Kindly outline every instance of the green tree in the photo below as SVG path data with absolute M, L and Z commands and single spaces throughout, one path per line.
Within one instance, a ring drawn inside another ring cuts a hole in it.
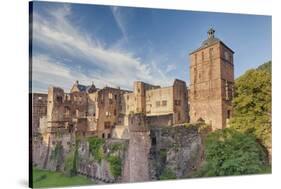
M 261 173 L 265 172 L 266 168 L 266 156 L 264 151 L 260 144 L 256 142 L 255 137 L 245 134 L 239 132 L 231 128 L 227 128 L 222 130 L 218 130 L 209 134 L 208 135 L 205 142 L 205 162 L 201 168 L 196 172 L 194 176 L 224 176 L 233 175 L 254 174 Z
M 272 61 L 269 61 L 261 65 L 257 68 L 257 70 L 261 70 L 268 71 L 271 75 L 272 71 Z
M 231 127 L 241 132 L 246 133 L 253 134 L 257 138 L 259 142 L 269 150 L 271 150 L 271 86 L 271 61 L 262 65 L 256 69 L 251 69 L 241 76 L 235 81 L 235 96 L 233 102 L 234 113 L 230 123 Z

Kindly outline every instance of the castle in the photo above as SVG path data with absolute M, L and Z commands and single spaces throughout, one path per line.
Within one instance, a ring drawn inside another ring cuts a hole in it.
M 134 115 L 143 117 L 146 125 L 157 126 L 175 126 L 189 122 L 203 121 L 212 126 L 213 130 L 225 128 L 232 113 L 232 107 L 231 102 L 234 92 L 234 71 L 233 56 L 234 52 L 220 40 L 214 36 L 215 31 L 211 28 L 208 32 L 208 38 L 204 41 L 200 47 L 189 54 L 190 62 L 190 84 L 188 88 L 184 81 L 175 79 L 173 85 L 168 87 L 162 87 L 153 85 L 139 81 L 135 81 L 133 85 L 133 91 L 124 90 L 119 88 L 106 87 L 99 89 L 94 84 L 87 86 L 83 85 L 76 81 L 70 90 L 70 93 L 66 93 L 62 88 L 50 86 L 47 94 L 32 93 L 32 128 L 33 134 L 40 133 L 43 135 L 43 139 L 48 143 L 49 137 L 56 133 L 75 133 L 81 136 L 97 136 L 103 138 L 121 138 L 128 139 L 130 125 L 136 124 Z M 143 125 L 140 121 L 138 124 Z

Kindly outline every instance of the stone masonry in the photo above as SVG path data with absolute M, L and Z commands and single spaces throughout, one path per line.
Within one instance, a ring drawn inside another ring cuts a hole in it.
M 214 36 L 215 31 L 211 28 L 208 32 L 208 39 L 202 43 L 201 47 L 190 53 L 190 90 L 189 94 L 190 110 L 189 114 L 191 122 L 196 122 L 200 119 L 203 119 L 208 124 L 212 125 L 212 130 L 226 128 L 228 119 L 231 117 L 232 111 L 231 101 L 233 97 L 234 89 L 234 69 L 233 56 L 234 52 L 221 41 Z

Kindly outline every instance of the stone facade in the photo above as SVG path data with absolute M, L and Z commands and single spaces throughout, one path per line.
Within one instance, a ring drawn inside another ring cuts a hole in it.
M 48 96 L 47 94 L 37 93 L 32 93 L 32 122 L 31 120 L 32 126 L 32 134 L 35 135 L 39 132 L 38 131 L 40 124 L 40 118 L 47 115 L 47 100 Z
M 35 117 L 40 124 L 40 129 L 38 130 L 43 136 L 45 142 L 48 143 L 49 137 L 56 132 L 65 133 L 75 133 L 81 136 L 97 136 L 103 138 L 112 138 L 112 136 L 119 138 L 129 138 L 128 129 L 130 116 L 140 113 L 144 115 L 149 124 L 170 126 L 176 124 L 183 123 L 188 121 L 188 110 L 187 87 L 185 82 L 180 80 L 175 80 L 173 86 L 163 88 L 138 81 L 134 82 L 133 91 L 129 91 L 118 88 L 105 87 L 101 89 L 96 88 L 93 84 L 89 86 L 80 85 L 77 80 L 74 84 L 69 93 L 65 93 L 63 89 L 51 86 L 49 87 L 45 106 L 46 110 L 45 114 L 40 115 L 40 121 L 38 121 L 39 116 Z
M 221 41 L 213 35 L 215 30 L 211 29 L 208 32 L 208 39 L 203 42 L 201 47 L 190 54 L 190 90 L 189 94 L 190 110 L 189 114 L 191 122 L 197 122 L 199 119 L 203 119 L 208 124 L 212 125 L 213 130 L 225 128 L 227 125 L 228 120 L 231 116 L 232 112 L 232 108 L 231 101 L 233 97 L 234 89 L 234 69 L 233 56 L 234 52 Z

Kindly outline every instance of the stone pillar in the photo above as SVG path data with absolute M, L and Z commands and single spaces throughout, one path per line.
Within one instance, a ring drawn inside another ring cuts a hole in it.
M 127 163 L 127 181 L 130 182 L 139 182 L 148 181 L 150 180 L 149 171 L 149 165 L 148 160 L 151 144 L 149 135 L 149 131 L 146 126 L 145 115 L 143 114 L 136 114 L 129 116 L 129 128 L 130 136 L 128 152 Z

